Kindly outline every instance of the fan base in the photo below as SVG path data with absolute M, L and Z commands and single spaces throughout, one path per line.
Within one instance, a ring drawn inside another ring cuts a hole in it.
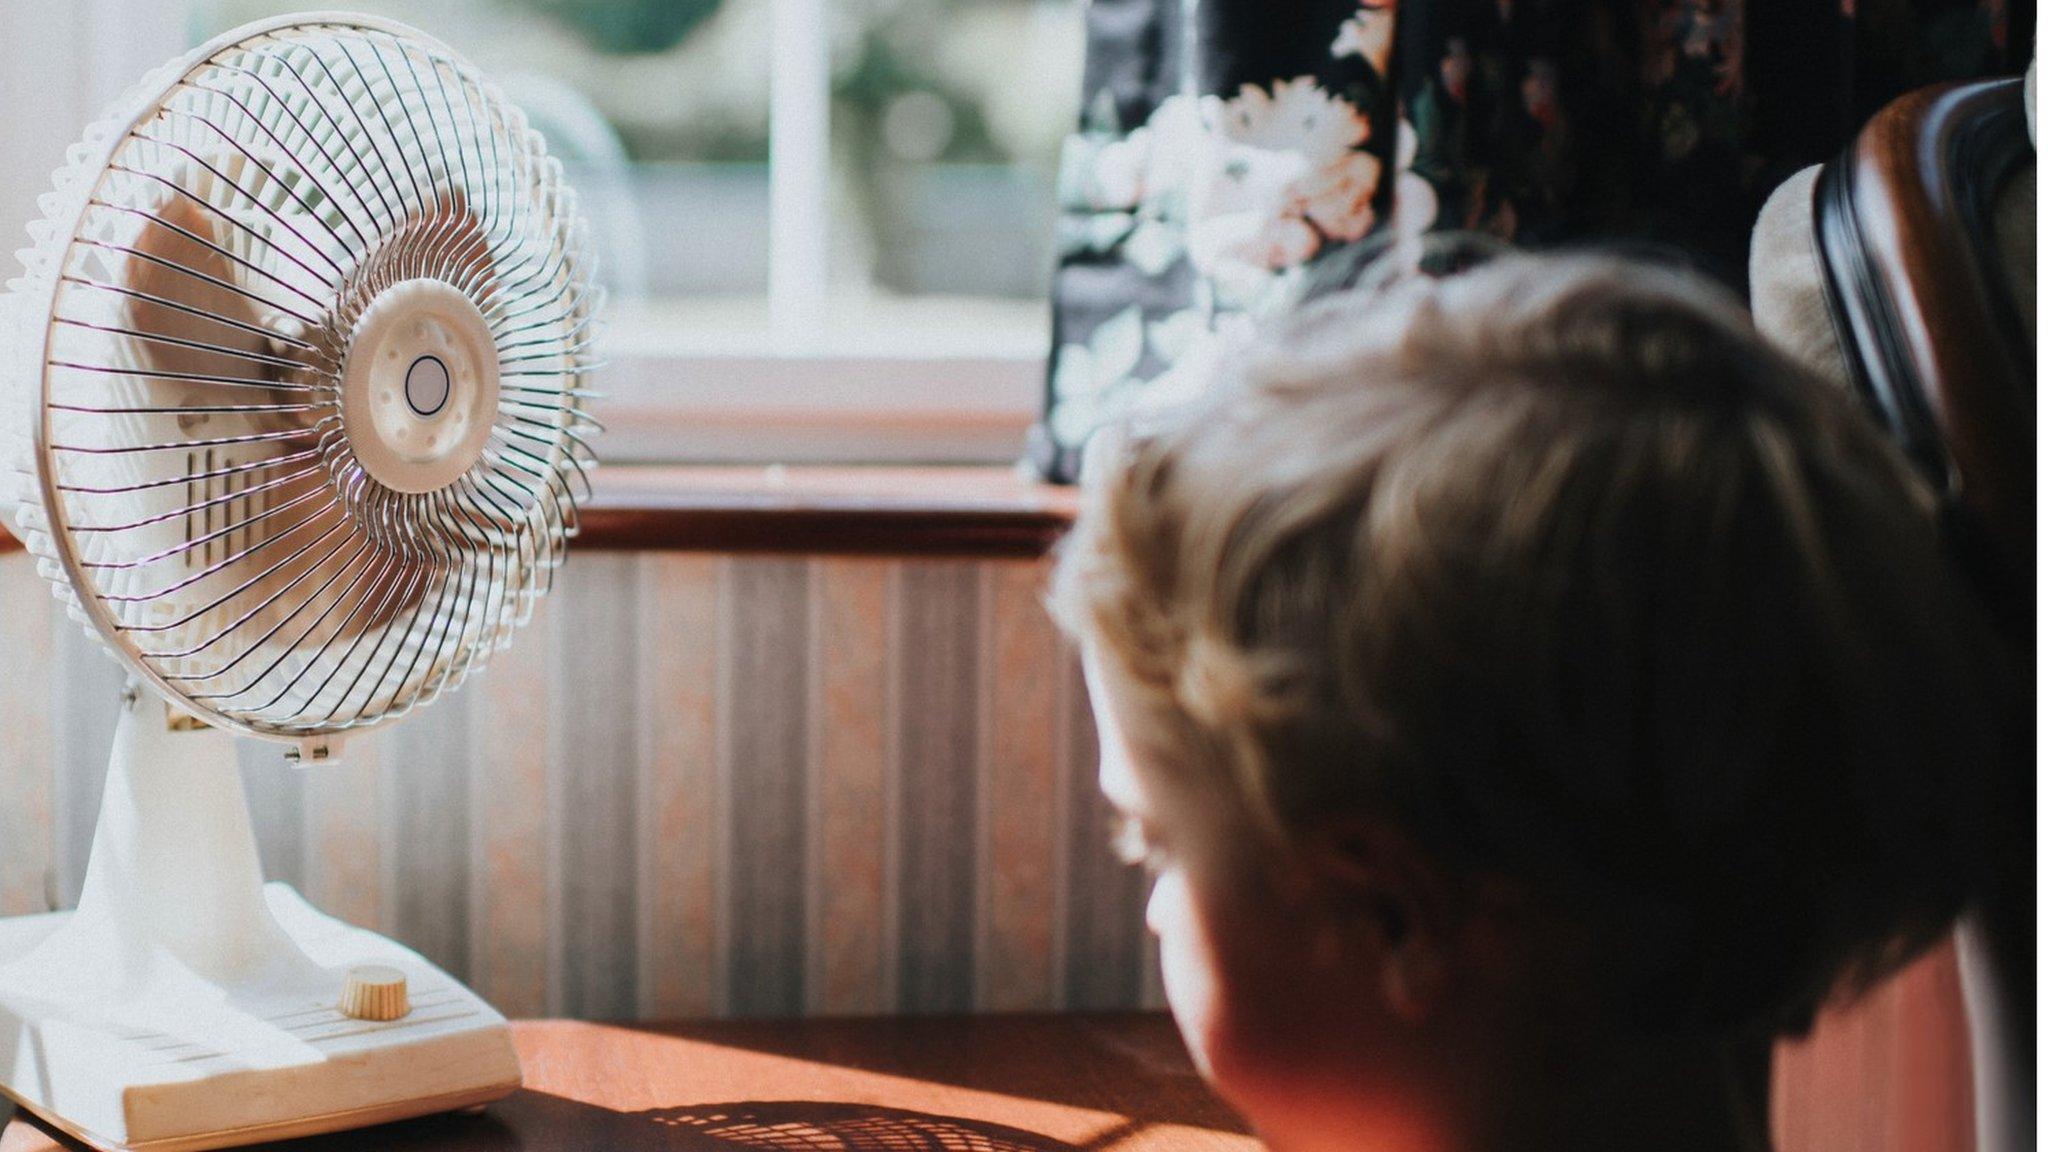
M 196 1152 L 349 1129 L 485 1104 L 518 1089 L 521 1073 L 504 1018 L 485 1002 L 414 952 L 394 942 L 319 913 L 286 884 L 272 883 L 263 890 L 269 910 L 298 948 L 323 968 L 338 971 L 364 962 L 395 966 L 407 973 L 413 1010 L 395 1022 L 373 1023 L 344 1017 L 333 1000 L 311 1000 L 303 987 L 220 987 L 182 968 L 151 967 L 125 992 L 69 1001 L 44 999 L 62 978 L 35 978 L 35 949 L 73 919 L 72 912 L 0 919 L 0 1091 L 62 1132 L 102 1152 Z

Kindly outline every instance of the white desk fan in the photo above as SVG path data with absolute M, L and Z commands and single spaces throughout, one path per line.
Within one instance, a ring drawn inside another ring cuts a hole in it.
M 264 886 L 229 733 L 277 739 L 304 765 L 335 757 L 341 737 L 392 721 L 476 671 L 532 612 L 575 529 L 575 487 L 587 462 L 586 382 L 600 297 L 573 197 L 522 115 L 447 47 L 397 23 L 321 13 L 240 28 L 151 74 L 68 152 L 7 300 L 0 384 L 15 526 L 63 601 L 131 674 L 78 911 L 0 920 L 0 1091 L 90 1146 L 168 1151 L 224 1147 L 478 1105 L 513 1091 L 521 1076 L 502 1016 L 402 945 L 320 915 L 283 884 Z

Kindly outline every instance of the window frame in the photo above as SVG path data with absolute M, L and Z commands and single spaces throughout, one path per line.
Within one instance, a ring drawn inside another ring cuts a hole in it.
M 916 321 L 916 299 L 900 303 L 895 328 L 854 341 L 830 334 L 828 282 L 831 92 L 826 0 L 771 0 L 769 271 L 765 326 L 703 338 L 619 325 L 615 308 L 594 410 L 607 429 L 599 454 L 608 461 L 652 463 L 1009 463 L 1022 458 L 1027 431 L 1038 415 L 1050 343 L 1043 330 L 932 332 Z M 185 44 L 193 11 L 191 0 L 83 0 L 67 6 L 0 5 L 0 106 L 33 111 L 0 125 L 0 225 L 19 238 L 67 147 L 110 100 L 166 57 L 164 44 Z

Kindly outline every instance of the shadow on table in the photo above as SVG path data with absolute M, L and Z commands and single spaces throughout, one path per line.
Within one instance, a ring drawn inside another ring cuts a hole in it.
M 973 1017 L 905 1016 L 886 1019 L 730 1020 L 682 1024 L 620 1024 L 616 1027 L 865 1072 L 1107 1112 L 1128 1119 L 1136 1129 L 1162 1123 L 1229 1133 L 1246 1133 L 1244 1122 L 1201 1081 L 1170 1018 L 1163 1013 L 1053 1014 L 990 1014 Z
M 760 1149 L 775 1152 L 814 1152 L 823 1148 L 856 1152 L 1079 1152 L 1077 1146 L 1019 1129 L 984 1122 L 864 1104 L 780 1101 L 678 1107 L 635 1114 L 686 1136 L 688 1141 L 678 1147 L 713 1149 Z
M 1016 1128 L 979 1121 L 866 1104 L 795 1101 L 738 1102 L 622 1112 L 524 1089 L 480 1114 L 445 1114 L 356 1131 L 263 1145 L 278 1152 L 599 1152 L 1021 1152 L 1087 1152 L 1081 1147 Z M 86 1152 L 85 1146 L 53 1133 L 38 1123 L 55 1147 Z

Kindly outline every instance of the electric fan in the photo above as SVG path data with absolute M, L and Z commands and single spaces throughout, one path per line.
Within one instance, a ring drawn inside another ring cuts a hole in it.
M 277 739 L 304 766 L 335 757 L 342 737 L 392 721 L 474 673 L 529 615 L 563 557 L 590 457 L 587 382 L 601 297 L 573 196 L 522 114 L 448 47 L 395 22 L 321 13 L 244 26 L 151 74 L 69 150 L 7 299 L 0 367 L 14 524 L 61 600 L 131 675 L 78 910 L 0 921 L 0 1091 L 96 1148 L 209 1149 L 475 1106 L 512 1092 L 521 1077 L 503 1017 L 412 950 L 320 914 L 284 885 L 263 885 L 230 733 Z

